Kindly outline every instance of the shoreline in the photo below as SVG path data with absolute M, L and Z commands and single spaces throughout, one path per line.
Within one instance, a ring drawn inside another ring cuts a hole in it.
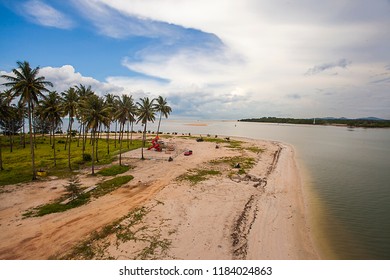
M 242 149 L 231 149 L 228 144 L 221 145 L 218 150 L 212 142 L 197 143 L 194 139 L 185 139 L 179 136 L 173 138 L 178 150 L 191 149 L 195 153 L 187 158 L 181 153 L 171 162 L 163 160 L 153 160 L 141 161 L 130 156 L 138 151 L 128 152 L 128 158 L 124 157 L 126 162 L 136 167 L 126 173 L 134 175 L 134 180 L 110 194 L 88 204 L 62 213 L 52 214 L 37 218 L 21 219 L 23 211 L 53 199 L 63 193 L 64 180 L 58 180 L 28 183 L 21 188 L 10 186 L 6 187 L 12 192 L 0 194 L 0 202 L 5 203 L 0 210 L 0 222 L 3 226 L 0 240 L 8 240 L 0 245 L 0 259 L 33 259 L 66 258 L 62 250 L 68 252 L 93 231 L 102 229 L 105 225 L 134 211 L 143 211 L 142 220 L 132 224 L 127 217 L 116 226 L 120 228 L 127 224 L 126 233 L 135 237 L 131 240 L 118 239 L 118 232 L 94 241 L 91 247 L 109 243 L 99 255 L 94 255 L 93 259 L 130 259 L 136 257 L 148 259 L 294 259 L 320 259 L 320 254 L 316 251 L 308 218 L 307 199 L 301 178 L 301 174 L 295 158 L 295 150 L 291 145 L 279 142 L 251 139 L 240 137 L 229 137 L 235 141 L 242 141 Z M 231 157 L 243 159 L 251 157 L 256 159 L 256 163 L 248 171 L 246 175 L 241 175 L 222 159 Z M 220 175 L 207 177 L 207 179 L 195 184 L 176 178 L 201 169 L 218 171 Z M 100 178 L 84 176 L 82 182 L 87 185 L 96 183 Z M 154 250 L 152 255 L 138 255 L 153 245 Z M 84 259 L 82 255 L 73 259 Z M 258 148 L 265 151 L 256 153 Z M 44 192 L 47 197 L 40 197 Z M 141 240 L 141 235 L 148 238 Z

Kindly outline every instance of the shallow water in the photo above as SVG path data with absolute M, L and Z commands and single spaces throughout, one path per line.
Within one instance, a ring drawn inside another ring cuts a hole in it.
M 390 259 L 390 129 L 368 129 L 358 128 L 350 129 L 346 127 L 298 125 L 286 125 L 221 121 L 181 121 L 163 120 L 161 130 L 167 132 L 190 133 L 194 135 L 204 134 L 237 136 L 281 141 L 294 145 L 297 151 L 297 159 L 305 168 L 309 174 L 310 182 L 306 182 L 320 202 L 321 206 L 321 215 L 315 215 L 318 232 L 326 238 L 327 251 L 333 253 L 324 257 L 342 259 Z M 207 124 L 207 126 L 191 126 L 187 124 Z M 156 124 L 152 124 L 150 130 L 156 129 Z

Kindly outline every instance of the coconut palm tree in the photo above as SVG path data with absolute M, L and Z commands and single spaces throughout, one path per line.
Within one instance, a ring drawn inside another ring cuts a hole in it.
M 137 114 L 138 118 L 137 119 L 137 123 L 141 122 L 144 127 L 142 143 L 142 154 L 141 158 L 144 159 L 144 152 L 143 152 L 145 145 L 146 140 L 147 122 L 149 121 L 154 122 L 155 118 L 155 114 L 156 112 L 154 103 L 155 99 L 150 100 L 149 97 L 145 97 L 140 99 L 140 101 L 136 103 L 138 108 L 137 110 Z
M 163 116 L 167 119 L 172 110 L 170 106 L 168 106 L 166 98 L 164 98 L 161 96 L 160 96 L 156 99 L 156 103 L 154 107 L 155 111 L 160 113 L 159 122 L 158 124 L 157 135 L 159 134 L 160 125 L 162 117 Z
M 34 104 L 38 103 L 38 99 L 43 96 L 43 92 L 48 92 L 47 86 L 54 86 L 51 82 L 45 80 L 45 77 L 41 76 L 38 76 L 39 72 L 39 67 L 32 69 L 28 61 L 21 62 L 19 61 L 17 62 L 18 68 L 12 69 L 13 75 L 2 75 L 2 78 L 5 78 L 8 82 L 4 83 L 5 86 L 10 87 L 13 93 L 13 97 L 20 96 L 20 102 L 23 104 L 27 104 L 28 112 L 29 125 L 30 143 L 32 166 L 33 180 L 37 179 L 36 178 L 35 161 L 34 149 L 32 122 L 33 117 L 32 113 Z
M 124 94 L 117 100 L 116 109 L 115 119 L 117 119 L 120 125 L 119 144 L 120 144 L 119 161 L 120 166 L 122 163 L 121 158 L 122 160 L 122 148 L 124 129 L 126 122 L 131 120 L 134 119 L 134 115 L 135 107 L 134 102 L 132 96 L 131 96 Z
M 87 134 L 87 130 L 86 125 L 83 114 L 83 104 L 85 104 L 85 100 L 89 98 L 90 96 L 94 95 L 94 93 L 91 88 L 91 86 L 86 87 L 86 86 L 81 84 L 78 86 L 76 86 L 76 90 L 79 96 L 79 104 L 78 117 L 81 124 L 79 140 L 81 136 L 83 139 L 83 144 L 82 148 L 83 154 L 84 156 Z
M 96 134 L 100 125 L 106 122 L 109 117 L 109 108 L 104 106 L 104 102 L 103 98 L 100 98 L 94 94 L 85 99 L 84 98 L 82 106 L 84 113 L 84 119 L 87 126 L 91 130 L 92 152 L 92 175 L 94 175 L 95 150 Z
M 67 134 L 69 138 L 68 155 L 68 166 L 71 171 L 71 166 L 70 157 L 71 153 L 72 133 L 72 126 L 74 121 L 74 117 L 76 116 L 78 106 L 79 96 L 76 91 L 75 88 L 71 87 L 70 88 L 62 93 L 62 108 L 64 115 L 68 115 L 69 119 L 68 131 Z
M 109 108 L 109 117 L 107 120 L 106 126 L 107 130 L 107 153 L 110 154 L 110 147 L 109 142 L 110 128 L 111 124 L 115 119 L 114 114 L 115 116 L 115 110 L 116 100 L 117 96 L 108 93 L 108 94 L 105 95 L 105 106 Z
M 54 166 L 56 166 L 56 160 L 55 133 L 58 127 L 62 124 L 62 120 L 61 118 L 63 114 L 61 99 L 59 95 L 56 91 L 51 91 L 49 95 L 42 100 L 40 106 L 41 106 L 41 110 L 42 118 L 47 119 L 50 121 L 51 125 L 51 130 L 53 139 L 52 146 L 54 157 Z

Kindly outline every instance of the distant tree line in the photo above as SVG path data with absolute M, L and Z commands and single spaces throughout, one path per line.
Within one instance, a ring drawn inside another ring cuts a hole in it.
M 292 124 L 296 124 L 319 125 L 342 125 L 352 127 L 380 128 L 390 127 L 390 120 L 374 119 L 369 118 L 365 119 L 358 119 L 336 118 L 318 118 L 304 119 L 288 118 L 266 117 L 262 117 L 260 118 L 243 119 L 237 120 L 243 122 L 256 122 L 269 123 Z

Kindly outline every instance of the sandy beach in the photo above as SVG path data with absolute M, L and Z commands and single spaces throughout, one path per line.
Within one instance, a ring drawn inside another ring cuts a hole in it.
M 60 213 L 51 214 L 41 217 L 23 218 L 22 214 L 30 209 L 57 199 L 64 194 L 67 180 L 54 178 L 22 184 L 5 186 L 0 194 L 0 259 L 178 259 L 182 260 L 237 259 L 319 259 L 320 257 L 313 244 L 312 230 L 307 218 L 308 209 L 298 167 L 295 159 L 293 147 L 283 143 L 237 138 L 218 144 L 208 141 L 198 142 L 193 138 L 176 136 L 168 139 L 163 140 L 174 145 L 175 151 L 167 152 L 145 151 L 146 160 L 140 160 L 140 150 L 130 151 L 123 155 L 123 161 L 133 167 L 123 175 L 131 175 L 135 178 L 120 188 L 85 205 Z M 109 178 L 89 175 L 90 169 L 85 169 L 78 175 L 84 187 L 89 187 Z M 194 183 L 193 177 L 202 175 L 202 179 Z M 193 152 L 189 157 L 183 154 L 188 150 Z M 170 156 L 174 161 L 167 161 Z

